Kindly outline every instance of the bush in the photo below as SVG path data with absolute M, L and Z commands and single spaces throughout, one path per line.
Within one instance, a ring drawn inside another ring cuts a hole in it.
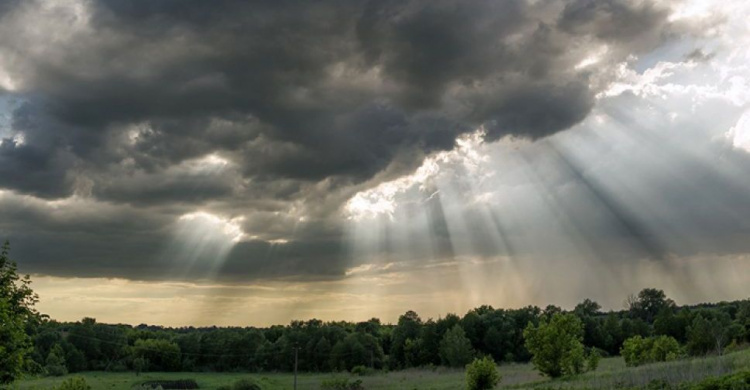
M 136 375 L 140 375 L 140 373 L 148 370 L 148 367 L 149 363 L 147 359 L 140 357 L 136 357 L 138 358 L 133 359 L 133 363 L 132 363 L 134 371 L 136 372 Z
M 481 359 L 476 359 L 466 367 L 467 390 L 481 390 L 492 389 L 498 384 L 501 379 L 501 377 L 497 370 L 495 363 L 491 357 L 488 356 Z
M 321 384 L 321 389 L 328 390 L 363 390 L 362 380 L 356 379 L 358 380 L 350 381 L 346 378 L 331 378 L 324 380 Z
M 644 338 L 640 336 L 634 336 L 624 341 L 621 352 L 627 366 L 637 366 L 648 363 L 674 360 L 679 356 L 680 348 L 678 342 L 673 338 L 669 336 L 661 336 Z
M 707 378 L 692 387 L 692 390 L 741 390 L 750 388 L 750 371 L 744 371 L 716 378 Z
M 258 384 L 253 381 L 249 379 L 240 379 L 233 384 L 232 389 L 233 390 L 261 390 L 261 388 Z
M 55 388 L 55 390 L 92 390 L 91 386 L 89 386 L 84 378 L 80 377 L 74 377 L 66 380 L 62 382 L 60 386 Z
M 601 358 L 601 354 L 598 348 L 593 347 L 589 352 L 589 354 L 587 360 L 587 367 L 588 371 L 595 371 L 598 367 L 599 362 Z
M 672 386 L 666 381 L 662 379 L 653 379 L 645 386 L 644 390 L 671 390 Z
M 141 387 L 149 389 L 198 389 L 199 387 L 196 381 L 192 379 L 182 379 L 178 380 L 165 380 L 149 381 L 142 383 Z
M 355 375 L 359 376 L 363 376 L 370 375 L 375 371 L 363 365 L 357 365 L 352 368 L 350 372 Z
M 556 313 L 549 320 L 543 319 L 536 327 L 530 322 L 523 333 L 525 340 L 525 346 L 532 355 L 532 362 L 535 368 L 543 374 L 554 378 L 564 375 L 578 374 L 583 371 L 585 357 L 583 351 L 583 325 L 578 317 L 573 314 L 566 314 Z
M 46 364 L 44 368 L 47 375 L 54 376 L 62 376 L 67 374 L 68 372 L 66 365 L 65 366 L 64 352 L 59 344 L 55 344 L 51 349 L 49 353 L 45 362 Z

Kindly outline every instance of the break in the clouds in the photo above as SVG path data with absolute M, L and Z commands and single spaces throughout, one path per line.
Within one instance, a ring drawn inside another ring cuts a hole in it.
M 453 302 L 445 310 L 483 303 L 514 305 L 591 296 L 612 304 L 658 275 L 676 297 L 692 301 L 747 294 L 747 280 L 713 281 L 704 274 L 746 273 L 750 212 L 749 32 L 742 16 L 750 11 L 740 0 L 716 10 L 694 1 L 356 1 L 304 2 L 60 0 L 0 2 L 0 235 L 10 239 L 22 269 L 44 277 L 116 278 L 153 283 L 291 283 L 301 290 L 325 287 L 331 292 L 354 279 L 372 287 L 355 293 L 382 297 L 390 308 L 416 301 L 439 314 L 438 302 Z M 443 285 L 448 301 L 428 285 Z M 414 301 L 410 295 L 431 293 Z

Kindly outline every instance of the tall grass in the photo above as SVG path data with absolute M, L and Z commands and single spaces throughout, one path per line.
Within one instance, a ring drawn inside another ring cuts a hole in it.
M 511 387 L 518 388 L 530 388 L 552 386 L 563 389 L 604 389 L 636 387 L 644 386 L 654 380 L 661 380 L 673 385 L 682 383 L 697 382 L 709 376 L 719 376 L 745 369 L 750 368 L 750 349 L 719 356 L 680 360 L 669 362 L 657 363 L 631 368 L 624 367 L 611 369 L 603 369 L 571 378 L 552 381 L 545 381 Z

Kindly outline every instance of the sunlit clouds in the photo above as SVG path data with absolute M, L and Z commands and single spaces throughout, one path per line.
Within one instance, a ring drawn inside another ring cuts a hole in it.
M 747 298 L 750 278 L 750 35 L 748 2 L 642 1 L 375 2 L 256 4 L 237 2 L 172 2 L 147 7 L 110 2 L 67 0 L 62 2 L 26 1 L 0 9 L 0 239 L 8 238 L 21 271 L 32 273 L 42 312 L 65 321 L 91 315 L 101 321 L 174 325 L 268 325 L 306 318 L 392 321 L 409 309 L 428 319 L 485 304 L 501 307 L 555 304 L 568 308 L 589 297 L 608 309 L 619 309 L 625 296 L 646 287 L 661 288 L 680 304 Z

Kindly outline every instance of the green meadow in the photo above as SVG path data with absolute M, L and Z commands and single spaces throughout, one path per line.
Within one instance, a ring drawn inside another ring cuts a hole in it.
M 637 367 L 626 367 L 621 357 L 604 358 L 596 371 L 568 378 L 552 380 L 540 376 L 530 364 L 516 364 L 502 365 L 497 368 L 503 377 L 497 389 L 652 389 L 655 383 L 674 385 L 697 383 L 709 377 L 719 377 L 738 372 L 750 370 L 750 348 L 724 355 L 651 364 Z M 251 378 L 265 390 L 292 389 L 294 376 L 290 373 L 197 373 L 193 372 L 175 373 L 143 373 L 137 376 L 131 372 L 88 372 L 58 377 L 28 378 L 17 382 L 12 388 L 22 390 L 51 389 L 73 376 L 82 376 L 93 389 L 123 390 L 137 388 L 145 381 L 191 379 L 196 381 L 201 389 L 213 389 L 231 384 L 240 379 Z M 334 377 L 346 377 L 353 380 L 361 379 L 364 389 L 442 390 L 465 388 L 464 370 L 441 368 L 423 368 L 379 373 L 365 376 L 353 376 L 348 374 L 304 373 L 298 375 L 298 389 L 320 389 L 324 380 Z

